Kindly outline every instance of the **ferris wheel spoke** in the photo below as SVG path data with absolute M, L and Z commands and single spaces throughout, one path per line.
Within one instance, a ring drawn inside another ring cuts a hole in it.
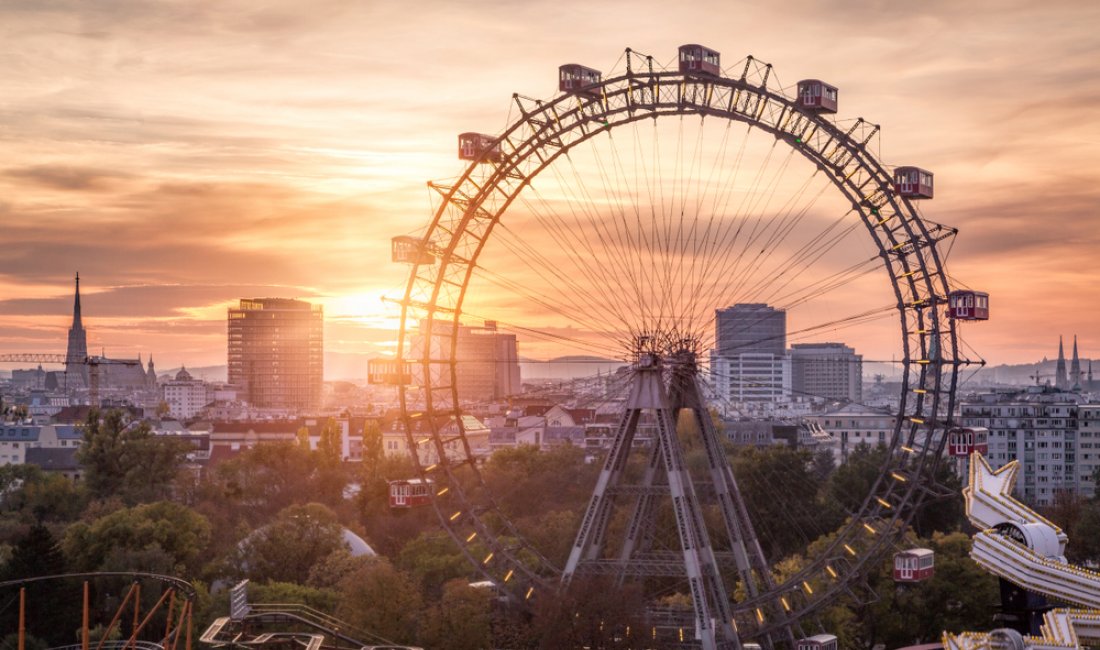
M 745 154 L 751 128 L 746 125 L 737 151 L 724 182 L 720 182 L 709 211 L 709 217 L 701 248 L 695 252 L 700 261 L 700 271 L 690 286 L 690 291 L 696 303 L 692 308 L 692 319 L 696 322 L 706 319 L 706 313 L 712 307 L 707 294 L 703 291 L 706 281 L 719 262 L 715 254 L 720 248 L 728 232 L 723 233 L 723 226 L 732 224 L 732 220 L 723 220 L 718 217 L 727 210 L 735 188 Z M 721 162 L 714 169 L 726 169 L 725 160 L 726 149 L 723 145 Z M 728 135 L 733 123 L 727 123 L 726 137 Z M 701 212 L 703 200 L 701 198 L 698 208 Z M 702 336 L 701 331 L 696 336 Z
M 642 216 L 640 200 L 642 188 L 637 183 L 638 164 L 634 165 L 635 174 L 634 185 L 630 185 L 630 180 L 627 176 L 617 139 L 608 131 L 608 141 L 611 152 L 611 166 L 613 171 L 621 208 L 618 212 L 617 229 L 621 228 L 627 242 L 626 263 L 630 269 L 636 291 L 638 315 L 640 322 L 648 322 L 652 316 L 648 301 L 643 298 L 652 292 L 653 285 L 647 266 L 647 254 L 652 256 L 652 247 L 645 229 L 641 228 Z M 624 194 L 630 198 L 630 215 L 626 207 L 626 201 L 621 199 Z M 635 122 L 634 127 L 636 135 L 637 126 Z
M 621 314 L 614 311 L 610 304 L 592 293 L 590 285 L 586 286 L 560 269 L 532 245 L 502 224 L 502 236 L 500 240 L 506 248 L 510 249 L 515 259 L 532 271 L 550 286 L 561 287 L 560 291 L 540 293 L 538 300 L 549 303 L 552 311 L 568 319 L 586 324 L 594 332 L 608 334 L 608 324 L 616 322 L 629 331 L 629 322 Z M 531 292 L 524 289 L 515 282 L 510 287 L 520 295 L 531 296 Z M 583 275 L 591 272 L 586 266 L 578 263 L 576 267 Z M 603 313 L 603 318 L 589 318 L 587 314 L 599 315 Z M 571 258 L 575 263 L 577 255 L 570 253 Z M 573 301 L 571 310 L 568 300 Z M 589 281 L 596 279 L 589 275 Z M 560 298 L 550 298 L 557 294 Z
M 681 194 L 678 207 L 677 228 L 674 247 L 676 264 L 672 283 L 674 287 L 674 312 L 679 316 L 678 331 L 685 336 L 694 329 L 693 314 L 689 306 L 694 303 L 695 298 L 690 291 L 690 279 L 696 263 L 696 238 L 699 234 L 700 215 L 697 209 L 689 209 L 688 180 L 702 177 L 703 139 L 705 132 L 703 121 L 701 117 L 689 163 L 685 164 L 682 156 L 680 161 L 681 171 Z M 703 197 L 709 190 L 709 185 L 705 185 L 695 192 Z M 694 203 L 701 202 L 701 198 Z
M 544 330 L 532 328 L 523 328 L 513 325 L 508 329 L 520 329 L 526 333 L 533 334 L 542 338 L 567 342 L 593 352 L 606 355 L 620 352 L 624 334 L 604 329 L 606 324 L 590 320 L 578 315 L 584 311 L 582 307 L 576 304 L 566 304 L 558 302 L 544 294 L 536 294 L 523 286 L 489 270 L 479 267 L 474 273 L 500 287 L 516 293 L 516 295 L 539 305 L 548 311 L 586 326 L 589 332 L 598 336 L 603 343 L 550 334 Z
M 786 309 L 791 309 L 811 300 L 827 295 L 831 292 L 856 282 L 874 272 L 884 269 L 881 259 L 876 257 L 859 263 L 841 271 L 825 277 L 818 281 L 784 294 L 767 296 L 758 300 L 783 305 Z
M 532 185 L 530 194 L 542 205 L 540 209 L 521 195 L 521 199 L 539 226 L 553 237 L 559 245 L 561 253 L 567 256 L 570 263 L 580 274 L 575 279 L 564 273 L 533 245 L 525 242 L 527 251 L 532 255 L 531 259 L 523 258 L 524 263 L 530 264 L 532 259 L 536 259 L 564 281 L 574 291 L 582 291 L 589 299 L 589 307 L 596 313 L 607 311 L 628 330 L 631 322 L 617 294 L 595 296 L 587 288 L 606 285 L 608 269 L 592 263 L 600 258 L 591 241 L 584 237 L 577 223 L 582 221 L 570 196 L 568 206 L 572 221 L 566 221 L 556 208 Z M 580 287 L 581 280 L 588 281 L 588 287 Z M 524 240 L 512 231 L 518 241 Z
M 755 255 L 746 268 L 738 277 L 733 289 L 734 294 L 739 294 L 744 287 L 754 280 L 760 271 L 771 259 L 771 255 L 787 238 L 793 229 L 814 205 L 823 192 L 825 188 L 812 197 L 806 205 L 795 212 L 795 207 L 811 184 L 817 174 L 814 173 L 785 204 L 785 210 L 781 209 L 769 218 L 769 226 L 774 224 L 774 228 L 764 242 L 759 247 Z M 766 280 L 773 279 L 775 270 L 779 265 L 775 265 L 763 274 Z
M 714 288 L 719 290 L 717 304 L 729 304 L 736 298 L 740 299 L 744 297 L 743 289 L 749 281 L 755 277 L 759 270 L 770 257 L 772 252 L 785 238 L 785 234 L 778 236 L 774 234 L 761 246 L 743 271 L 738 272 L 745 252 L 765 230 L 761 230 L 759 235 L 752 232 L 740 255 L 725 260 L 712 277 L 717 280 L 723 277 L 730 277 L 734 280 L 722 291 L 715 282 Z M 795 204 L 814 178 L 810 177 L 793 197 L 787 201 L 787 212 L 779 219 L 780 226 L 791 217 Z M 776 280 L 776 272 L 772 268 L 770 273 L 764 273 L 764 283 Z M 813 200 L 799 211 L 795 223 L 813 206 Z M 769 223 L 775 223 L 776 214 L 768 219 Z M 706 296 L 713 301 L 714 295 Z
M 614 303 L 617 315 L 626 323 L 630 322 L 631 309 L 628 299 L 635 290 L 625 285 L 621 275 L 625 274 L 625 264 L 621 251 L 609 255 L 614 250 L 609 242 L 610 234 L 605 236 L 606 224 L 602 224 L 598 214 L 599 209 L 584 183 L 582 176 L 577 170 L 568 152 L 565 157 L 572 180 L 568 180 L 553 164 L 550 168 L 557 179 L 561 190 L 569 198 L 572 223 L 561 222 L 559 228 L 564 238 L 567 233 L 585 250 L 586 258 L 576 260 L 586 267 L 592 275 L 598 275 L 605 278 L 602 286 L 608 285 L 606 278 L 610 278 L 618 290 L 609 292 L 605 297 L 609 303 Z M 588 229 L 595 235 L 595 241 L 584 235 Z M 541 193 L 536 194 L 542 199 Z
M 781 270 L 774 278 L 775 282 L 770 285 L 762 283 L 750 288 L 749 296 L 760 296 L 765 302 L 777 295 L 782 296 L 789 285 L 806 274 L 807 270 L 859 227 L 861 224 L 855 220 L 837 233 L 833 233 L 849 216 L 852 211 L 847 211 L 798 249 L 792 252 L 779 266 Z M 871 259 L 881 261 L 880 256 L 876 255 Z M 867 262 L 861 262 L 848 268 L 856 267 Z M 828 278 L 823 278 L 819 282 L 825 282 Z M 771 289 L 770 293 L 763 293 L 767 289 Z
M 737 245 L 748 219 L 744 218 L 750 197 L 754 195 L 768 168 L 776 148 L 774 143 L 757 170 L 747 192 L 730 218 L 726 219 L 714 236 L 715 244 L 711 253 L 712 262 L 704 273 L 699 286 L 703 288 L 698 293 L 704 296 L 712 295 L 718 290 L 719 284 L 729 273 L 744 253 Z M 734 194 L 731 190 L 722 208 L 722 213 L 726 213 Z M 734 260 L 732 268 L 730 265 L 730 260 Z
M 643 280 L 644 266 L 640 264 L 635 267 L 634 260 L 638 253 L 639 247 L 627 224 L 627 220 L 623 187 L 617 174 L 609 173 L 598 146 L 594 143 L 592 154 L 598 170 L 610 214 L 602 220 L 607 234 L 607 240 L 615 242 L 615 255 L 621 263 L 617 268 L 624 273 L 626 286 L 632 289 L 629 306 L 633 312 L 640 311 L 640 307 L 645 304 Z M 571 168 L 578 180 L 583 183 L 583 179 L 570 157 Z M 586 184 L 581 184 L 593 205 L 600 204 L 589 192 Z M 607 141 L 613 152 L 618 148 L 608 131 Z M 644 322 L 644 314 L 632 313 L 637 323 Z M 611 233 L 607 223 L 614 225 L 614 234 Z M 614 170 L 614 152 L 610 163 Z
M 793 150 L 786 157 L 763 190 L 755 195 L 752 202 L 748 205 L 746 214 L 753 214 L 752 227 L 732 265 L 728 270 L 729 276 L 740 282 L 743 277 L 741 270 L 741 265 L 752 248 L 756 246 L 757 242 L 774 222 L 775 215 L 769 213 L 768 208 L 793 159 Z M 749 260 L 750 267 L 753 260 L 758 259 L 762 253 L 758 250 Z

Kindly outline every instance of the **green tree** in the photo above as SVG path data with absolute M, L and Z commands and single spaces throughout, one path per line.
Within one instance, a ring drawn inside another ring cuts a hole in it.
M 332 511 L 319 503 L 291 506 L 280 512 L 273 522 L 255 531 L 241 543 L 238 564 L 244 573 L 252 580 L 303 583 L 307 581 L 314 566 L 332 553 L 344 547 L 343 528 Z
M 118 510 L 90 522 L 77 522 L 67 529 L 62 545 L 65 555 L 77 569 L 87 571 L 101 570 L 106 567 L 158 571 L 169 569 L 174 573 L 190 576 L 196 575 L 203 561 L 211 533 L 210 524 L 204 517 L 187 507 L 173 502 L 162 501 Z
M 828 498 L 837 503 L 849 514 L 857 512 L 879 477 L 884 463 L 890 451 L 883 444 L 873 447 L 865 443 L 859 443 L 852 448 L 846 460 L 830 477 L 827 489 Z
M 201 509 L 215 517 L 224 518 L 234 523 L 243 521 L 253 528 L 268 522 L 281 511 L 291 505 L 309 502 L 320 502 L 331 507 L 343 501 L 340 491 L 325 490 L 327 486 L 319 485 L 317 479 L 318 470 L 310 452 L 293 443 L 269 443 L 256 446 L 227 461 L 217 465 L 212 475 L 202 487 L 200 501 L 205 502 Z
M 466 578 L 471 572 L 470 564 L 448 536 L 434 531 L 423 533 L 405 545 L 398 558 L 398 566 L 413 576 L 426 592 L 439 589 L 442 585 L 456 578 Z
M 299 447 L 307 451 L 311 450 L 310 432 L 307 426 L 301 426 L 296 432 L 296 441 Z
M 323 493 L 335 495 L 337 499 L 342 500 L 343 492 L 348 482 L 348 475 L 343 463 L 342 444 L 342 430 L 340 424 L 333 418 L 328 418 L 322 426 L 317 449 L 314 453 L 314 458 L 316 469 L 315 482 L 317 489 Z
M 817 451 L 813 454 L 812 467 L 812 473 L 817 481 L 824 484 L 836 469 L 836 464 L 834 455 L 830 449 L 822 449 Z
M 339 593 L 333 590 L 313 587 L 291 582 L 270 582 L 266 583 L 249 583 L 249 597 L 252 602 L 263 603 L 284 603 L 301 604 L 328 613 L 335 611 L 340 598 Z
M 312 566 L 307 581 L 307 586 L 326 589 L 335 589 L 346 576 L 353 573 L 366 564 L 372 562 L 374 558 L 370 556 L 353 556 L 348 548 L 342 547 L 326 556 Z
M 363 432 L 363 471 L 366 476 L 374 476 L 378 474 L 378 470 L 384 454 L 382 432 L 378 421 L 372 418 L 366 421 Z
M 936 533 L 946 533 L 963 529 L 967 526 L 961 480 L 949 463 L 940 461 L 934 476 L 935 481 L 948 496 L 933 500 L 928 498 L 922 503 L 913 521 L 912 526 L 917 535 L 923 538 L 930 538 Z
M 605 578 L 582 578 L 573 581 L 567 592 L 542 596 L 538 601 L 532 623 L 539 648 L 551 649 L 562 648 L 619 648 L 650 647 L 648 643 L 643 646 L 638 643 L 649 639 L 639 638 L 639 631 L 644 630 L 646 604 L 639 585 L 635 584 L 616 586 L 613 581 Z
M 342 432 L 340 424 L 334 418 L 329 417 L 322 426 L 317 450 L 322 467 L 332 467 L 337 466 L 343 461 L 342 448 Z
M 492 589 L 470 587 L 465 580 L 453 580 L 444 585 L 442 599 L 427 610 L 420 639 L 425 647 L 438 648 L 446 647 L 452 650 L 476 650 L 492 647 L 491 606 L 494 594 Z
M 188 442 L 170 437 L 153 435 L 147 423 L 129 423 L 121 410 L 110 410 L 103 414 L 93 408 L 83 427 L 83 445 L 76 451 L 76 458 L 84 468 L 84 482 L 94 498 L 118 497 L 129 505 L 167 498 L 181 463 L 191 448 Z
M 418 622 L 422 619 L 422 597 L 413 577 L 395 568 L 386 560 L 378 558 L 345 577 L 339 587 L 340 599 L 335 615 L 354 627 L 368 631 L 393 642 L 410 644 L 416 642 Z
M 26 604 L 28 616 L 28 632 L 50 643 L 67 641 L 62 632 L 78 613 L 77 604 L 69 597 L 71 586 L 57 580 L 51 580 L 26 584 Z M 0 580 L 10 580 L 63 574 L 68 568 L 54 537 L 46 527 L 36 523 L 18 541 L 13 550 L 12 555 L 0 575 Z M 17 628 L 18 607 L 0 608 L 0 630 L 13 630 Z M 3 596 L 9 602 L 19 594 L 17 589 L 9 589 Z
M 1066 552 L 1068 559 L 1074 562 L 1093 562 L 1100 561 L 1100 501 L 1094 499 L 1082 504 L 1080 512 L 1072 526 L 1067 532 L 1068 540 Z
M 813 540 L 837 527 L 843 518 L 834 501 L 822 498 L 824 486 L 815 469 L 814 457 L 809 451 L 784 446 L 759 448 L 751 447 L 738 448 L 732 462 L 733 473 L 747 508 L 750 513 L 766 557 L 774 561 L 803 550 Z
M 81 514 L 86 502 L 86 493 L 82 485 L 59 475 L 45 472 L 39 466 L 23 464 L 19 465 L 7 465 L 0 467 L 0 502 L 2 511 L 17 520 L 26 523 L 33 521 L 50 522 L 65 522 L 74 520 Z
M 530 444 L 517 447 L 501 449 L 492 455 L 483 473 L 486 482 L 504 510 L 511 515 L 519 517 L 538 517 L 551 510 L 582 509 L 589 499 L 599 469 L 596 465 L 584 463 L 585 450 L 569 445 L 562 445 L 543 452 Z
M 55 538 L 45 526 L 39 523 L 32 526 L 24 537 L 20 539 L 13 549 L 11 557 L 4 568 L 1 580 L 13 580 L 38 576 L 57 575 L 65 572 L 66 561 Z

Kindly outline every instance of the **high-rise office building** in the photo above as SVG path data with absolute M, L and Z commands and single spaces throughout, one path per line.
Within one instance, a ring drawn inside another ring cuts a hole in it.
M 729 357 L 736 354 L 751 353 L 770 353 L 776 355 L 784 355 L 786 350 L 786 311 L 761 303 L 739 303 L 723 309 L 716 310 L 716 351 L 719 355 Z
M 486 321 L 482 327 L 460 325 L 457 330 L 456 352 L 458 397 L 461 402 L 492 403 L 520 393 L 522 389 L 516 335 L 499 331 L 496 321 Z M 449 346 L 452 323 L 436 321 L 434 346 L 444 350 Z M 410 339 L 414 357 L 423 352 L 423 341 L 418 334 Z M 427 329 L 426 321 L 421 321 L 421 332 Z
M 791 390 L 790 360 L 786 350 L 786 312 L 761 303 L 741 303 L 716 311 L 716 340 L 711 355 L 712 382 L 718 395 L 734 402 L 776 402 L 788 400 Z
M 853 349 L 841 343 L 807 343 L 791 345 L 791 355 L 792 391 L 795 396 L 829 401 L 862 402 L 862 356 L 855 353 Z
M 257 408 L 318 409 L 321 404 L 323 373 L 323 315 L 321 306 L 298 300 L 277 298 L 241 299 L 239 305 L 228 309 L 228 381 L 237 387 L 242 398 Z

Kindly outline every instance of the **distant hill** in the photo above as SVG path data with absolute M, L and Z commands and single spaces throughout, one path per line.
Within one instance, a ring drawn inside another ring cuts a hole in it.
M 365 379 L 367 375 L 366 369 L 368 360 L 378 356 L 377 354 L 344 353 L 336 352 L 326 352 L 324 358 L 324 378 L 328 381 Z M 227 381 L 227 365 L 214 365 L 212 366 L 194 367 L 188 366 L 187 370 L 192 377 L 214 382 L 222 382 Z M 179 367 L 165 369 L 157 367 L 158 375 L 174 375 L 179 371 Z
M 520 358 L 520 368 L 522 380 L 526 382 L 544 380 L 559 381 L 582 377 L 594 376 L 598 374 L 610 374 L 626 363 L 622 361 L 595 356 L 575 355 L 558 357 L 547 360 L 539 360 L 527 358 Z

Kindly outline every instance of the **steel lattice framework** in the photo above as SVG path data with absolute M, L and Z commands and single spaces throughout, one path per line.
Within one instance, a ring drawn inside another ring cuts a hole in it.
M 480 254 L 518 195 L 557 158 L 598 135 L 637 121 L 674 116 L 697 116 L 745 123 L 775 137 L 814 165 L 854 209 L 878 251 L 894 293 L 904 368 L 898 421 L 889 444 L 890 455 L 862 505 L 821 552 L 796 573 L 754 596 L 730 605 L 741 638 L 780 634 L 844 592 L 862 600 L 871 596 L 861 578 L 865 565 L 897 539 L 925 497 L 944 496 L 932 480 L 950 423 L 962 358 L 954 322 L 944 310 L 949 289 L 938 244 L 956 231 L 923 221 L 909 200 L 893 192 L 891 174 L 875 159 L 870 146 L 880 127 L 859 119 L 845 129 L 826 116 L 800 110 L 793 99 L 768 86 L 772 67 L 748 57 L 738 76 L 710 76 L 655 69 L 651 59 L 627 50 L 625 73 L 603 80 L 589 95 L 564 94 L 543 102 L 513 95 L 519 116 L 494 141 L 501 153 L 497 160 L 473 162 L 452 185 L 431 185 L 442 199 L 421 244 L 438 262 L 413 264 L 402 305 L 398 360 L 409 364 L 412 378 L 399 390 L 409 448 L 431 448 L 432 463 L 413 455 L 419 474 L 437 485 L 434 505 L 447 532 L 484 575 L 507 588 L 522 603 L 558 586 L 560 571 L 521 538 L 485 488 L 464 430 L 458 390 L 457 344 L 464 300 Z M 670 569 L 679 559 L 670 556 L 668 567 L 648 566 L 656 574 Z

